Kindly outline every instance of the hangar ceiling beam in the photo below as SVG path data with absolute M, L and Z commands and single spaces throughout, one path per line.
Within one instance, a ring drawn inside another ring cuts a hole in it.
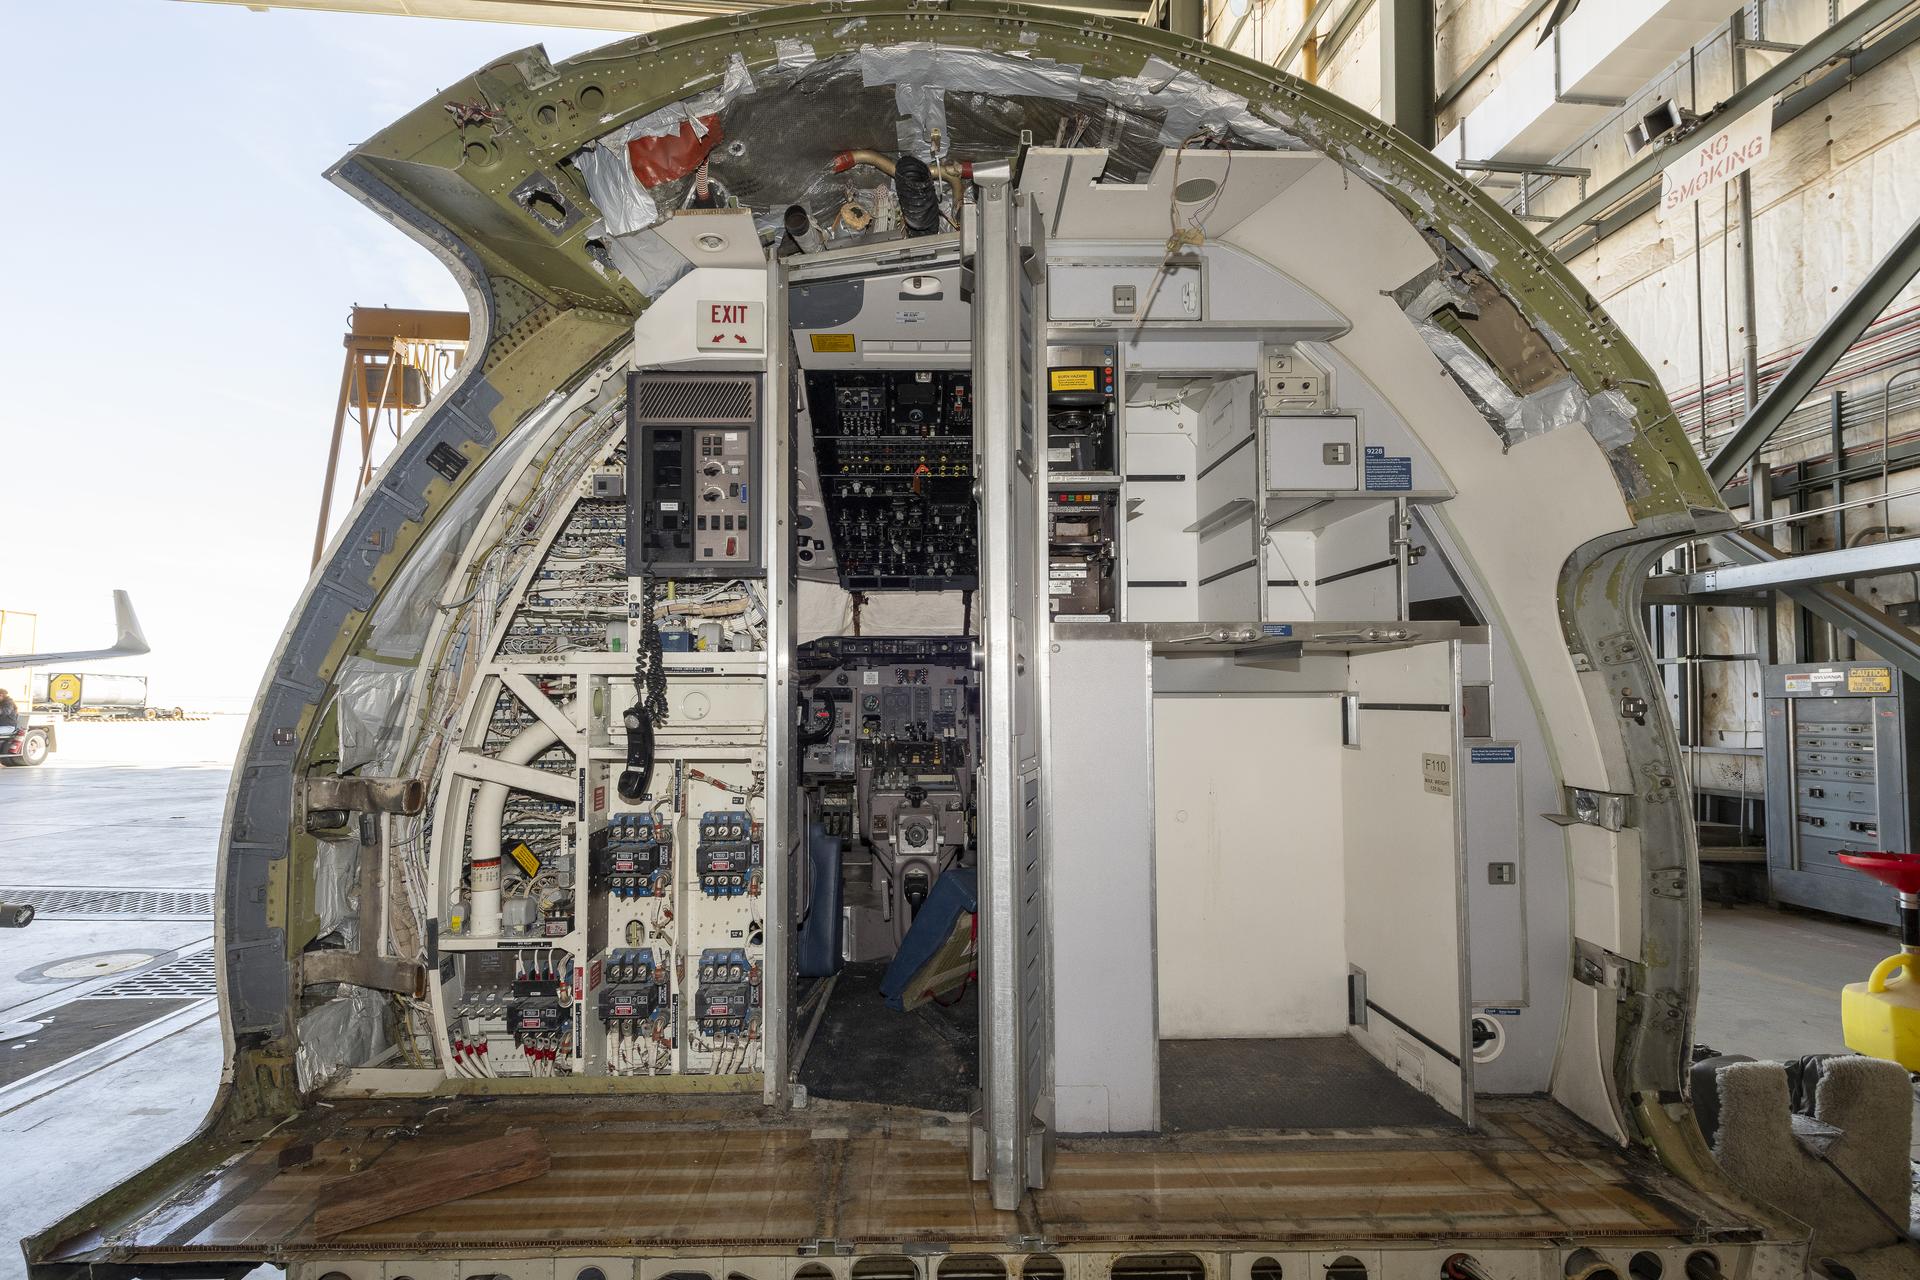
M 653 31 L 704 18 L 773 7 L 774 0 L 198 0 L 203 3 L 237 4 L 258 11 L 279 8 L 597 29 L 629 34 Z M 1149 0 L 1093 0 L 1060 7 L 1127 20 L 1142 21 L 1150 10 Z

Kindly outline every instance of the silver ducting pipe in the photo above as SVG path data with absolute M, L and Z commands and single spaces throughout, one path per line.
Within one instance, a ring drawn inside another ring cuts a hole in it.
M 510 788 L 504 783 L 481 782 L 476 791 L 471 824 L 469 828 L 470 848 L 477 854 L 497 855 L 501 851 L 504 810 Z M 558 733 L 544 722 L 536 720 L 512 739 L 495 758 L 504 763 L 526 765 L 560 740 Z

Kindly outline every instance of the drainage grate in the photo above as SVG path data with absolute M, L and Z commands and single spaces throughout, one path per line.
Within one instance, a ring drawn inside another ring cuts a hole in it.
M 206 998 L 216 994 L 215 954 L 209 949 L 179 958 L 111 984 L 80 998 L 88 1000 L 142 998 Z
M 135 918 L 153 920 L 204 920 L 213 918 L 213 892 L 209 890 L 126 888 L 0 888 L 0 902 L 34 906 L 37 918 L 50 919 Z

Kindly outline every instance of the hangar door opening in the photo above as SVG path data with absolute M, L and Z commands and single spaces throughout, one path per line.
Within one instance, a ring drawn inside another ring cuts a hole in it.
M 1215 658 L 1161 658 L 1154 679 L 1155 873 L 1161 1124 L 1170 1131 L 1224 1128 L 1354 1128 L 1471 1120 L 1463 916 L 1464 880 L 1457 787 L 1457 643 L 1446 642 L 1275 665 L 1272 670 Z

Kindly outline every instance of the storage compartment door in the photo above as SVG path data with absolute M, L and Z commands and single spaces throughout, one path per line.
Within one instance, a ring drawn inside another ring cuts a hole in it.
M 979 183 L 975 285 L 975 475 L 979 478 L 980 609 L 984 675 L 983 761 L 978 805 L 983 1112 L 976 1122 L 976 1173 L 989 1179 L 996 1208 L 1014 1210 L 1029 1187 L 1043 1185 L 1052 1137 L 1051 993 L 1046 890 L 1042 705 L 1050 647 L 1044 526 L 1044 311 L 1041 232 L 1026 199 L 1001 180 Z
M 1459 766 L 1457 645 L 1436 643 L 1384 653 L 1356 655 L 1349 661 L 1348 749 L 1343 753 L 1346 949 L 1350 970 L 1350 1031 L 1360 1043 L 1403 1078 L 1470 1123 L 1472 1091 L 1468 1028 Z

